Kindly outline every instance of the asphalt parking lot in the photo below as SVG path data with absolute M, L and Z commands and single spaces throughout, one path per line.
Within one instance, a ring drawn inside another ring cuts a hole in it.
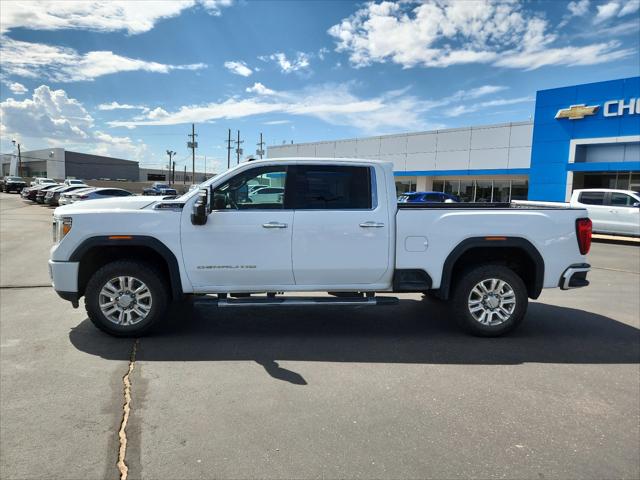
M 82 308 L 75 310 L 50 289 L 47 268 L 52 209 L 23 203 L 17 195 L 0 194 L 0 477 L 4 479 L 41 478 L 89 479 L 118 478 L 119 431 L 123 415 L 123 376 L 131 369 L 131 409 L 126 432 L 126 462 L 129 478 L 168 479 L 253 478 L 640 478 L 640 246 L 599 243 L 592 245 L 590 287 L 567 292 L 548 290 L 532 304 L 523 328 L 503 339 L 482 339 L 465 336 L 448 320 L 445 308 L 418 295 L 403 295 L 400 305 L 391 307 L 249 310 L 217 310 L 209 306 L 189 305 L 174 309 L 166 325 L 154 335 L 138 341 L 112 338 L 93 328 Z

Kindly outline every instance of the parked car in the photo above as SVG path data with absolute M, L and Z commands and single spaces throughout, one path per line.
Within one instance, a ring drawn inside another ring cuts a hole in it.
M 57 183 L 54 179 L 43 177 L 35 177 L 31 182 L 30 186 L 34 186 L 46 184 L 53 184 Z
M 59 206 L 59 201 L 60 195 L 64 193 L 69 193 L 81 189 L 88 188 L 88 185 L 82 184 L 80 185 L 66 185 L 55 188 L 47 191 L 44 197 L 44 203 L 51 206 Z
M 586 208 L 593 223 L 593 231 L 598 233 L 628 236 L 640 236 L 640 193 L 635 191 L 611 189 L 578 189 L 573 192 L 570 202 L 571 207 Z
M 143 189 L 143 195 L 163 196 L 168 195 L 177 195 L 177 190 L 169 186 L 168 184 L 159 182 L 154 182 L 151 187 Z
M 50 183 L 44 183 L 35 186 L 23 189 L 21 193 L 22 198 L 28 200 L 36 202 L 37 200 L 37 195 L 42 191 L 46 192 L 48 190 L 60 186 L 56 183 L 48 184 Z
M 281 187 L 264 187 L 250 191 L 248 195 L 250 202 L 255 203 L 269 204 L 281 202 L 283 198 L 285 189 Z
M 79 185 L 86 185 L 84 181 L 79 179 L 65 179 L 64 184 L 64 185 L 68 186 Z
M 88 316 L 95 326 L 115 336 L 140 336 L 164 318 L 170 302 L 188 295 L 217 294 L 217 299 L 206 298 L 220 307 L 291 306 L 367 306 L 396 304 L 398 298 L 376 296 L 377 292 L 428 292 L 450 303 L 454 317 L 474 335 L 497 336 L 515 329 L 525 318 L 529 298 L 538 298 L 543 288 L 569 289 L 587 286 L 590 267 L 586 258 L 591 242 L 591 223 L 584 208 L 525 208 L 498 204 L 450 203 L 428 208 L 397 203 L 392 163 L 367 160 L 286 158 L 243 163 L 201 184 L 200 189 L 169 201 L 136 197 L 112 199 L 58 207 L 54 213 L 54 245 L 50 251 L 49 269 L 55 291 L 77 308 L 83 295 Z M 248 186 L 273 174 L 287 175 L 286 192 L 270 207 L 248 201 Z M 331 297 L 279 296 L 278 292 L 316 292 L 340 292 Z M 229 298 L 235 292 L 246 294 L 244 298 Z M 261 292 L 273 292 L 266 296 L 249 296 Z
M 460 198 L 458 196 L 441 192 L 436 192 L 430 191 L 428 192 L 408 192 L 401 195 L 397 198 L 399 203 L 455 203 L 460 202 Z
M 61 206 L 73 203 L 72 196 L 75 194 L 86 193 L 97 188 L 89 186 L 89 187 L 79 189 L 72 191 L 64 192 L 60 194 L 58 201 L 59 205 Z
M 22 177 L 14 176 L 6 176 L 2 181 L 1 190 L 7 193 L 13 192 L 20 193 L 22 189 L 28 186 Z
M 123 189 L 115 188 L 94 188 L 88 191 L 76 191 L 71 194 L 71 203 L 74 203 L 78 201 L 101 199 L 113 197 L 120 197 L 133 196 L 134 194 L 130 192 Z

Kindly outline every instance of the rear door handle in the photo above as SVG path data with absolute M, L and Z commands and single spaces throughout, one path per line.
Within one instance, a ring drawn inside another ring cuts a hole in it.
M 384 227 L 384 223 L 382 223 L 371 221 L 367 221 L 369 222 L 360 223 L 359 227 L 360 226 L 362 228 L 382 228 Z
M 287 228 L 288 226 L 286 223 L 274 222 L 263 223 L 263 228 L 271 229 L 276 228 Z

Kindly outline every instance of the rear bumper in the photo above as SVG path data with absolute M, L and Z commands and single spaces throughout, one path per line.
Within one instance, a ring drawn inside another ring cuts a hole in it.
M 563 272 L 559 282 L 559 287 L 563 290 L 585 287 L 589 285 L 589 281 L 586 279 L 587 275 L 591 268 L 589 264 L 584 263 L 582 264 L 573 264 Z
M 58 262 L 49 260 L 49 272 L 53 288 L 60 297 L 66 300 L 70 301 L 76 305 L 79 297 L 78 288 L 78 280 L 79 262 Z

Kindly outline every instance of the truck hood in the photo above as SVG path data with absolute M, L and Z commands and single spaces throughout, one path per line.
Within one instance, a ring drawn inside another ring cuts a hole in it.
M 81 213 L 91 211 L 99 212 L 100 211 L 114 211 L 137 210 L 142 209 L 161 200 L 164 197 L 148 196 L 132 196 L 128 197 L 116 197 L 101 199 L 78 201 L 72 204 L 60 206 L 54 210 L 54 216 L 71 215 L 75 213 Z

